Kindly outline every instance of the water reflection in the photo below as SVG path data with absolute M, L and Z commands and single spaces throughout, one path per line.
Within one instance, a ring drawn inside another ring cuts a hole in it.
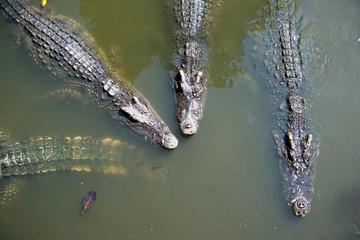
M 151 65 L 153 56 L 160 56 L 162 66 L 168 64 L 170 58 L 168 50 L 171 48 L 170 31 L 167 21 L 164 21 L 167 17 L 162 1 L 157 0 L 155 1 L 126 1 L 116 2 L 86 1 L 80 1 L 80 7 L 79 12 L 84 19 L 89 19 L 90 32 L 94 35 L 97 42 L 104 50 L 114 68 L 120 69 L 126 79 L 133 84 L 135 79 L 138 77 L 140 72 Z M 139 9 L 146 9 L 146 14 L 141 13 Z M 139 13 L 134 15 L 134 11 Z
M 222 2 L 218 15 L 218 17 L 214 22 L 214 26 L 211 32 L 211 38 L 210 45 L 213 49 L 210 55 L 210 79 L 209 83 L 211 87 L 222 88 L 231 88 L 234 84 L 234 79 L 249 80 L 243 65 L 242 63 L 245 55 L 244 48 L 247 48 L 251 46 L 244 46 L 243 40 L 251 30 L 251 22 L 258 21 L 259 18 L 258 13 L 262 8 L 265 1 L 257 0 L 255 1 L 226 1 Z

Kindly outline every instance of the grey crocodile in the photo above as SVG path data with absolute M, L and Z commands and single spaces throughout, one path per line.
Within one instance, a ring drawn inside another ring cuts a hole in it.
M 175 91 L 176 105 L 176 115 L 179 122 L 181 132 L 185 135 L 194 135 L 198 130 L 199 122 L 203 115 L 204 93 L 207 88 L 207 68 L 208 28 L 211 23 L 212 16 L 217 5 L 217 1 L 213 0 L 209 1 L 205 0 L 168 0 L 173 29 L 176 53 L 174 59 L 175 70 L 172 74 L 172 80 Z
M 44 68 L 50 69 L 52 73 L 62 78 L 73 86 L 81 88 L 87 93 L 92 100 L 98 103 L 99 106 L 110 112 L 113 118 L 118 119 L 130 126 L 136 131 L 153 141 L 168 149 L 173 149 L 177 147 L 178 142 L 176 138 L 170 131 L 168 127 L 161 119 L 153 109 L 143 95 L 131 86 L 119 78 L 105 61 L 104 58 L 96 48 L 94 41 L 87 31 L 82 28 L 78 23 L 71 19 L 66 17 L 52 15 L 44 13 L 32 6 L 26 0 L 0 0 L 0 4 L 1 8 L 6 15 L 17 22 L 14 32 L 22 41 L 35 63 Z
M 309 86 L 309 79 L 303 74 L 304 70 L 304 55 L 302 47 L 305 41 L 303 32 L 305 28 L 303 23 L 303 18 L 299 12 L 299 5 L 297 0 L 269 0 L 269 8 L 267 12 L 265 28 L 259 36 L 265 48 L 265 64 L 269 73 L 271 74 L 269 82 L 273 90 L 274 95 L 272 100 L 276 107 L 277 123 L 281 129 L 273 132 L 274 134 L 278 152 L 281 158 L 280 164 L 280 168 L 283 179 L 285 196 L 293 212 L 296 216 L 305 217 L 310 211 L 310 205 L 314 192 L 313 185 L 313 181 L 315 174 L 315 164 L 318 153 L 318 141 L 313 132 L 308 115 L 306 110 L 309 106 L 305 100 L 306 86 Z M 282 111 L 278 112 L 279 106 Z M 262 48 L 257 45 L 256 48 Z

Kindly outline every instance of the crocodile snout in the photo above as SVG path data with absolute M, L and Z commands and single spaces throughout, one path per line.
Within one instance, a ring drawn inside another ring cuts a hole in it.
M 172 134 L 169 133 L 164 136 L 162 140 L 162 144 L 165 148 L 170 150 L 175 149 L 178 145 L 178 141 L 176 137 Z
M 310 202 L 307 198 L 303 197 L 298 197 L 291 200 L 291 208 L 293 212 L 296 216 L 303 217 L 307 215 L 310 211 Z

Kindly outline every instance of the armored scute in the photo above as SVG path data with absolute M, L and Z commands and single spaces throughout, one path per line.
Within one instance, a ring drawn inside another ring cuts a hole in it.
M 92 37 L 76 22 L 71 19 L 64 17 L 48 15 L 40 11 L 24 0 L 0 0 L 0 5 L 3 11 L 18 23 L 15 32 L 22 40 L 26 48 L 34 60 L 38 65 L 51 70 L 54 74 L 63 78 L 67 82 L 73 86 L 83 88 L 90 98 L 95 101 L 103 108 L 110 112 L 113 118 L 121 120 L 152 141 L 157 143 L 168 149 L 173 149 L 177 147 L 178 142 L 176 138 L 170 131 L 168 127 L 160 118 L 152 108 L 147 100 L 137 90 L 118 79 L 97 51 Z
M 125 170 L 121 164 L 120 158 L 125 158 L 124 153 L 133 154 L 134 151 L 138 156 L 141 151 L 124 142 L 107 138 L 101 140 L 89 137 L 77 137 L 73 138 L 65 137 L 59 137 L 31 138 L 23 142 L 10 143 L 7 133 L 0 131 L 0 177 L 24 175 L 62 170 L 85 171 L 91 171 L 116 174 L 125 174 Z
M 215 0 L 208 1 L 206 0 L 169 0 L 168 3 L 170 11 L 170 18 L 172 22 L 176 52 L 174 59 L 175 71 L 171 74 L 176 96 L 176 115 L 180 125 L 181 132 L 185 135 L 194 135 L 198 130 L 199 122 L 203 114 L 203 96 L 207 86 L 207 60 L 208 36 L 207 32 L 208 28 L 211 23 L 212 16 L 217 5 Z
M 269 83 L 271 86 L 276 88 L 275 95 L 271 97 L 274 104 L 274 111 L 283 110 L 274 114 L 277 118 L 277 124 L 282 129 L 274 131 L 275 138 L 279 154 L 281 158 L 280 165 L 281 173 L 283 177 L 285 195 L 294 214 L 302 217 L 308 214 L 310 210 L 310 203 L 313 196 L 313 182 L 315 171 L 315 162 L 318 155 L 318 142 L 311 128 L 309 119 L 306 115 L 306 108 L 309 106 L 305 100 L 304 87 L 310 85 L 308 76 L 303 76 L 304 64 L 306 54 L 302 53 L 302 47 L 305 42 L 303 31 L 305 29 L 302 22 L 303 18 L 299 16 L 299 6 L 297 1 L 291 0 L 270 0 L 270 5 L 265 17 L 265 29 L 258 36 L 266 47 L 265 54 L 265 63 L 267 66 L 268 73 L 271 73 Z M 260 49 L 263 47 L 257 46 L 256 49 Z

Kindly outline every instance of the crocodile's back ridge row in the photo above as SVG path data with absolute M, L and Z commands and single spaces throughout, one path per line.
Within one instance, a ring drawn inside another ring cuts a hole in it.
M 59 62 L 59 65 L 68 66 L 75 76 L 80 78 L 81 77 L 90 81 L 93 81 L 98 79 L 104 74 L 105 70 L 103 66 L 93 54 L 93 50 L 86 46 L 75 34 L 64 27 L 65 23 L 60 20 L 62 19 L 52 19 L 42 14 L 40 14 L 25 1 L 9 0 L 1 0 L 0 3 L 7 13 L 11 16 L 18 22 L 31 34 L 33 43 L 37 48 L 39 54 L 43 53 Z
M 31 138 L 22 142 L 17 142 L 9 145 L 8 140 L 2 142 L 5 144 L 0 148 L 0 177 L 31 174 L 43 172 L 62 170 L 70 170 L 80 168 L 85 171 L 90 171 L 96 168 L 102 168 L 111 164 L 119 164 L 123 152 L 131 153 L 133 148 L 126 143 L 108 138 L 100 140 L 95 138 L 87 137 L 77 137 L 73 138 L 65 137 L 48 137 Z M 4 139 L 7 135 L 3 132 L 0 132 L 0 140 Z

